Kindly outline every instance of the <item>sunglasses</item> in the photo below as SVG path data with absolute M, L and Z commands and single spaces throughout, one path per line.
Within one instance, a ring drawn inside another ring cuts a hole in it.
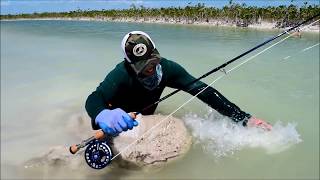
M 160 59 L 159 56 L 152 56 L 152 57 L 146 60 L 142 60 L 135 62 L 134 62 L 130 64 L 133 69 L 138 76 L 141 77 L 151 75 L 150 73 L 154 72 L 151 70 L 155 70 L 156 66 L 160 63 Z

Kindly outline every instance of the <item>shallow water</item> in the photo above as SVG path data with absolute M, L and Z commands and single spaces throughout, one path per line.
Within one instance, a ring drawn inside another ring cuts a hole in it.
M 267 134 L 256 129 L 248 130 L 234 126 L 198 100 L 193 101 L 173 115 L 184 119 L 194 138 L 194 145 L 186 157 L 169 165 L 160 171 L 154 172 L 142 172 L 114 168 L 97 172 L 83 164 L 72 168 L 45 166 L 33 169 L 24 169 L 23 162 L 45 153 L 53 146 L 67 146 L 78 141 L 80 137 L 74 137 L 69 126 L 71 117 L 78 112 L 83 112 L 85 99 L 105 76 L 122 58 L 120 43 L 123 35 L 132 30 L 141 30 L 150 34 L 162 56 L 174 60 L 184 66 L 189 72 L 197 77 L 279 32 L 275 31 L 260 31 L 230 28 L 215 27 L 99 22 L 55 21 L 16 21 L 1 23 L 1 178 L 16 178 L 20 177 L 39 178 L 77 178 L 84 179 L 91 177 L 100 179 L 111 178 L 121 179 L 154 178 L 217 178 L 234 179 L 245 178 L 319 179 L 319 45 L 307 50 L 303 50 L 319 43 L 319 34 L 303 34 L 302 38 L 291 38 L 273 48 L 216 82 L 213 86 L 238 106 L 256 116 L 264 119 L 275 125 L 275 132 Z M 156 113 L 169 114 L 192 96 L 180 92 L 159 105 Z M 217 73 L 203 80 L 209 83 L 222 74 Z M 84 132 L 84 139 L 88 132 Z M 164 94 L 171 90 L 167 89 Z

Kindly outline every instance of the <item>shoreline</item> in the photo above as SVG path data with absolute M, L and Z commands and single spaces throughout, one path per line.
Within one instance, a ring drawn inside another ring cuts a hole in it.
M 281 28 L 276 27 L 276 22 L 260 21 L 260 23 L 256 23 L 250 24 L 246 27 L 239 26 L 234 22 L 230 22 L 227 20 L 223 20 L 211 19 L 207 22 L 201 21 L 194 21 L 186 19 L 181 20 L 177 21 L 172 18 L 136 18 L 138 17 L 130 18 L 129 17 L 123 18 L 101 17 L 72 17 L 68 18 L 64 17 L 53 17 L 55 18 L 49 17 L 51 18 L 27 18 L 5 19 L 1 19 L 1 21 L 13 21 L 36 20 L 54 20 L 77 21 L 89 21 L 112 22 L 117 22 L 136 23 L 157 24 L 161 24 L 184 25 L 189 25 L 215 27 L 230 27 L 247 29 L 266 30 L 285 30 L 291 27 Z M 302 32 L 315 33 L 319 33 L 320 29 L 320 25 L 313 25 L 300 31 Z

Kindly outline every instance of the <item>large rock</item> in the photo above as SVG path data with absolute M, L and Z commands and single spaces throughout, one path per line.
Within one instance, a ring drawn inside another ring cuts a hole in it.
M 118 137 L 114 138 L 114 143 L 113 148 L 116 153 L 121 152 L 121 158 L 126 161 L 139 167 L 160 167 L 165 164 L 169 161 L 174 160 L 178 158 L 183 156 L 189 149 L 191 145 L 191 139 L 192 139 L 182 121 L 182 120 L 173 117 L 169 117 L 160 115 L 151 115 L 149 116 L 138 116 L 139 125 L 132 130 L 120 134 Z
M 160 115 L 140 116 L 136 117 L 140 124 L 132 129 L 122 133 L 110 142 L 115 156 L 119 151 L 121 154 L 114 159 L 113 165 L 119 165 L 120 167 L 131 168 L 161 167 L 168 162 L 183 156 L 189 149 L 191 145 L 191 138 L 182 120 L 172 117 L 168 117 Z M 68 166 L 74 169 L 80 166 L 82 166 L 85 161 L 83 154 L 84 150 L 80 150 L 75 156 L 69 153 L 69 147 L 60 146 L 56 146 L 51 148 L 41 156 L 32 159 L 26 162 L 25 167 L 33 167 L 46 165 L 53 166 Z M 66 126 L 67 130 L 74 138 L 76 142 L 89 137 L 94 133 L 90 126 L 90 121 L 86 114 L 81 114 L 73 115 Z

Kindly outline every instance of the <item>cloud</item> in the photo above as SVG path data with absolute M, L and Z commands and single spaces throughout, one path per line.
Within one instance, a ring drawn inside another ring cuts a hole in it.
M 9 6 L 10 5 L 10 1 L 0 1 L 0 3 L 1 7 L 5 6 Z
M 58 3 L 62 4 L 67 3 L 96 3 L 115 4 L 120 4 L 124 3 L 129 4 L 135 3 L 133 4 L 142 4 L 146 1 L 140 0 L 89 0 L 91 1 L 83 0 L 1 0 L 1 5 L 8 6 L 8 5 L 17 4 L 58 4 Z
M 131 4 L 140 5 L 146 5 L 144 0 L 1 0 L 1 14 L 10 14 L 29 13 L 40 12 L 38 13 L 45 12 L 52 12 L 71 11 L 77 9 L 98 9 L 96 10 L 103 9 L 125 9 L 129 8 Z M 151 2 L 153 1 L 148 1 Z

